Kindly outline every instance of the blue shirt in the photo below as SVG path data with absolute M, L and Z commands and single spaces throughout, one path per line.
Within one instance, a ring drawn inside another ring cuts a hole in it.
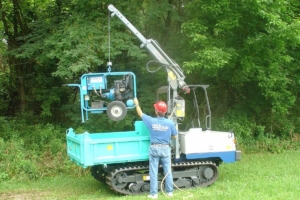
M 143 113 L 142 115 L 142 119 L 149 130 L 150 132 L 150 143 L 167 144 L 171 143 L 170 142 L 171 136 L 173 136 L 177 135 L 177 131 L 173 121 L 170 120 L 163 117 L 159 117 L 155 118 L 149 116 Z

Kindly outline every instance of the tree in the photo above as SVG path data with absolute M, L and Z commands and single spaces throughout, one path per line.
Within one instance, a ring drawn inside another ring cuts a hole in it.
M 214 89 L 218 93 L 215 98 L 216 102 L 214 109 L 219 110 L 221 116 L 227 112 L 227 108 L 246 115 L 250 121 L 263 125 L 268 133 L 287 134 L 294 129 L 294 122 L 287 123 L 293 111 L 297 107 L 296 100 L 298 95 L 297 88 L 299 88 L 299 55 L 299 20 L 293 16 L 299 15 L 299 1 L 249 1 L 245 2 L 225 0 L 217 1 L 201 1 L 191 1 L 186 7 L 189 18 L 183 25 L 183 30 L 187 37 L 189 42 L 190 51 L 187 51 L 190 61 L 186 62 L 184 66 L 190 72 L 199 72 L 204 80 L 213 85 Z

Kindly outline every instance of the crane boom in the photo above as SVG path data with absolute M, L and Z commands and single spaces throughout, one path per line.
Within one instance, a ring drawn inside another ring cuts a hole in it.
M 112 17 L 116 15 L 127 27 L 142 43 L 140 47 L 142 47 L 140 48 L 146 47 L 148 51 L 150 51 L 153 56 L 163 65 L 165 66 L 168 72 L 170 85 L 171 85 L 173 89 L 177 89 L 177 87 L 181 88 L 185 93 L 189 93 L 189 89 L 184 80 L 185 78 L 183 71 L 178 64 L 174 61 L 162 50 L 157 41 L 156 41 L 152 39 L 147 39 L 133 26 L 121 12 L 112 5 L 109 5 L 108 8 L 112 13 L 111 15 Z M 174 82 L 173 73 L 176 77 L 176 83 Z

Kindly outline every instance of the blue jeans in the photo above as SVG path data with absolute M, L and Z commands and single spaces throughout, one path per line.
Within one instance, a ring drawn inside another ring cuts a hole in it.
M 160 162 L 162 166 L 164 171 L 164 175 L 168 174 L 168 175 L 165 179 L 165 189 L 167 193 L 172 192 L 173 192 L 173 180 L 171 168 L 171 166 L 170 147 L 166 145 L 164 146 L 159 146 L 151 145 L 149 148 L 149 158 L 150 178 L 150 195 L 154 195 L 158 193 L 158 167 Z

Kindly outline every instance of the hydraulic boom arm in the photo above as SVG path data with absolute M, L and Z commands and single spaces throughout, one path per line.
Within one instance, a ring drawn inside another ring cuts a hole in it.
M 156 41 L 152 39 L 147 39 L 132 25 L 120 11 L 116 9 L 113 5 L 109 5 L 108 8 L 112 13 L 111 16 L 112 16 L 116 15 L 128 28 L 128 29 L 132 31 L 142 43 L 140 47 L 146 47 L 151 53 L 161 64 L 165 66 L 168 72 L 168 74 L 169 82 L 174 91 L 178 87 L 182 89 L 184 93 L 189 93 L 190 91 L 189 87 L 186 85 L 185 80 L 184 82 L 185 77 L 182 70 L 178 64 L 170 58 L 169 57 L 160 47 L 157 41 Z

